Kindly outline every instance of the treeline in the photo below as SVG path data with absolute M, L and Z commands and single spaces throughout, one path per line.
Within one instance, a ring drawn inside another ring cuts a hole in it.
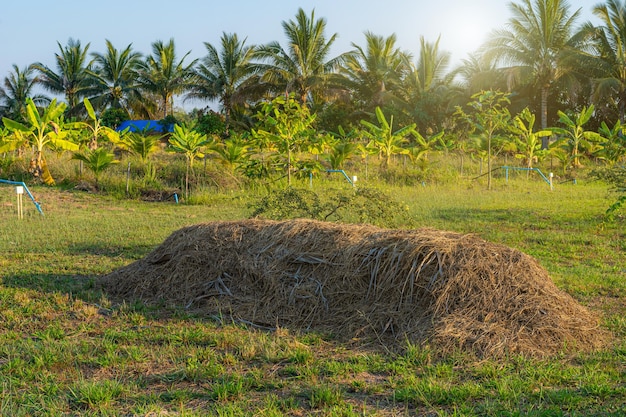
M 626 103 L 626 45 L 626 1 L 608 0 L 592 9 L 603 24 L 580 23 L 580 10 L 572 10 L 563 0 L 522 0 L 510 5 L 511 17 L 504 28 L 494 31 L 487 42 L 455 68 L 449 69 L 450 54 L 439 49 L 439 43 L 421 39 L 419 55 L 414 57 L 398 48 L 395 35 L 385 37 L 366 31 L 364 44 L 338 56 L 329 56 L 336 34 L 326 35 L 326 20 L 300 9 L 294 19 L 282 22 L 286 41 L 253 46 L 236 34 L 222 33 L 220 45 L 205 44 L 206 54 L 197 60 L 178 53 L 174 40 L 154 42 L 150 55 L 143 55 L 129 45 L 119 50 L 107 40 L 105 53 L 91 52 L 89 45 L 70 39 L 66 46 L 59 43 L 54 68 L 36 62 L 24 69 L 14 67 L 0 91 L 0 110 L 4 122 L 0 152 L 15 152 L 29 146 L 35 150 L 31 171 L 43 176 L 41 156 L 46 145 L 75 152 L 96 151 L 100 125 L 107 128 L 109 152 L 133 134 L 114 132 L 121 121 L 129 119 L 156 119 L 196 133 L 207 142 L 197 148 L 200 155 L 208 149 L 250 178 L 270 175 L 271 153 L 280 155 L 284 175 L 311 169 L 317 162 L 336 169 L 355 155 L 376 155 L 385 170 L 399 154 L 413 161 L 426 161 L 432 152 L 454 152 L 471 154 L 490 165 L 495 154 L 518 157 L 528 168 L 548 155 L 561 161 L 563 172 L 580 167 L 585 159 L 615 164 L 623 161 L 626 147 L 622 130 Z M 200 103 L 220 102 L 219 113 L 206 109 L 183 113 L 173 107 L 174 96 Z M 38 86 L 64 99 L 60 103 L 33 93 Z M 85 133 L 77 133 L 79 124 L 92 127 Z M 245 163 L 230 164 L 227 159 L 245 158 Z
M 38 104 L 50 103 L 47 97 L 33 94 L 37 85 L 66 101 L 66 117 L 84 117 L 82 98 L 89 98 L 98 113 L 115 112 L 117 118 L 142 119 L 160 119 L 172 114 L 173 97 L 200 103 L 218 102 L 228 130 L 231 125 L 241 129 L 252 128 L 256 111 L 261 102 L 290 92 L 317 115 L 317 127 L 329 131 L 358 124 L 364 116 L 374 120 L 375 108 L 379 107 L 388 115 L 393 114 L 397 123 L 404 125 L 415 123 L 420 131 L 449 129 L 448 121 L 458 105 L 466 105 L 472 95 L 483 90 L 497 90 L 511 93 L 511 113 L 515 114 L 527 107 L 539 116 L 542 129 L 559 121 L 558 110 L 576 112 L 594 103 L 593 125 L 599 128 L 601 121 L 623 121 L 626 95 L 626 48 L 621 40 L 626 38 L 625 4 L 618 0 L 609 0 L 594 7 L 593 12 L 603 24 L 596 26 L 580 21 L 580 10 L 573 10 L 564 0 L 523 0 L 511 5 L 511 16 L 505 28 L 493 31 L 486 44 L 455 68 L 450 68 L 450 54 L 440 49 L 438 40 L 431 42 L 421 37 L 419 55 L 412 56 L 398 48 L 395 35 L 383 36 L 366 31 L 364 44 L 352 43 L 353 49 L 338 56 L 329 56 L 337 34 L 326 34 L 326 20 L 300 9 L 294 19 L 282 22 L 286 41 L 254 46 L 236 34 L 223 33 L 219 45 L 206 44 L 205 56 L 192 60 L 189 52 L 179 55 L 174 40 L 153 42 L 151 54 L 143 54 L 133 49 L 132 44 L 119 48 L 107 41 L 105 52 L 95 52 L 78 40 L 70 39 L 66 45 L 59 43 L 53 67 L 36 62 L 25 68 L 16 68 L 5 78 L 0 94 L 0 111 L 2 116 L 18 120 L 25 116 L 25 98 L 30 97 Z

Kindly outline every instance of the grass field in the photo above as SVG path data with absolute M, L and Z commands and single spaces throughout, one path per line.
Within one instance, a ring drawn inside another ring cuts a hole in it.
M 80 192 L 35 188 L 31 190 L 41 203 L 46 216 L 41 216 L 26 199 L 24 220 L 17 220 L 13 187 L 0 187 L 0 415 L 186 416 L 305 415 L 339 416 L 584 415 L 626 415 L 626 219 L 604 222 L 603 214 L 611 200 L 606 185 L 584 181 L 557 185 L 552 192 L 544 182 L 517 180 L 498 182 L 491 192 L 474 182 L 442 187 L 431 185 L 387 190 L 407 207 L 412 227 L 424 226 L 478 234 L 485 239 L 515 247 L 537 258 L 560 287 L 603 317 L 603 325 L 615 334 L 614 344 L 601 352 L 543 359 L 512 357 L 505 361 L 478 360 L 460 352 L 441 359 L 428 348 L 407 344 L 401 354 L 390 354 L 381 349 L 343 345 L 321 334 L 297 334 L 287 329 L 264 331 L 216 317 L 203 317 L 184 310 L 148 307 L 135 303 L 115 303 L 93 288 L 95 278 L 144 256 L 173 231 L 182 226 L 219 219 L 241 219 L 250 215 L 249 196 L 242 192 L 210 195 L 202 205 L 126 201 Z

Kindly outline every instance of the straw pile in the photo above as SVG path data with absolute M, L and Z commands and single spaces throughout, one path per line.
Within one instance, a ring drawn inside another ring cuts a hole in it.
M 531 257 L 506 246 L 490 243 L 476 236 L 428 229 L 390 230 L 363 225 L 344 225 L 307 220 L 277 221 L 246 220 L 234 222 L 217 222 L 186 227 L 175 232 L 146 257 L 101 278 L 98 283 L 111 295 L 123 299 L 183 306 L 212 314 L 220 314 L 261 326 L 328 332 L 342 340 L 377 341 L 391 348 L 401 347 L 407 339 L 413 343 L 427 343 L 438 352 L 446 353 L 459 349 L 474 352 L 482 357 L 496 357 L 509 354 L 550 355 L 569 347 L 578 351 L 599 348 L 605 339 L 595 316 L 555 286 L 544 269 Z

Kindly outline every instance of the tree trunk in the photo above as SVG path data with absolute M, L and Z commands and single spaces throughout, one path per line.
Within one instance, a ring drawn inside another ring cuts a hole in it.
M 488 190 L 491 190 L 492 186 L 492 182 L 491 161 L 491 133 L 488 137 L 488 157 L 487 161 L 488 177 Z
M 291 149 L 292 148 L 288 147 L 288 154 L 287 169 L 288 185 L 291 186 Z
M 189 187 L 189 162 L 188 162 L 186 171 L 185 182 L 185 200 L 188 201 Z
M 541 126 L 542 130 L 547 129 L 548 111 L 548 103 L 549 87 L 544 85 L 541 90 Z M 542 149 L 548 149 L 549 145 L 549 137 L 542 137 Z
M 168 94 L 164 94 L 163 97 L 163 118 L 166 118 L 168 114 L 168 104 L 169 98 Z
M 624 124 L 624 117 L 626 113 L 626 90 L 623 90 L 619 97 L 618 110 L 619 115 L 618 115 L 620 123 Z
M 223 133 L 224 138 L 229 138 L 230 136 L 230 123 L 231 113 L 230 108 L 226 108 L 225 111 L 225 122 L 224 135 Z

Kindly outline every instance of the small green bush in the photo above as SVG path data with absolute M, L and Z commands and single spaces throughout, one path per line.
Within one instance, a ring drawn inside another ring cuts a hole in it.
M 612 187 L 612 191 L 618 195 L 617 200 L 606 210 L 606 216 L 609 220 L 613 220 L 616 214 L 626 203 L 626 167 L 622 166 L 613 166 L 592 171 L 589 176 L 591 176 L 609 183 Z
M 383 192 L 372 188 L 336 189 L 327 189 L 319 193 L 312 190 L 288 187 L 290 188 L 274 192 L 249 205 L 253 210 L 251 217 L 256 217 L 277 220 L 282 220 L 300 218 L 307 218 L 324 221 L 333 221 L 349 223 L 368 223 L 384 227 L 396 227 L 402 224 L 410 224 L 410 218 L 405 207 Z

